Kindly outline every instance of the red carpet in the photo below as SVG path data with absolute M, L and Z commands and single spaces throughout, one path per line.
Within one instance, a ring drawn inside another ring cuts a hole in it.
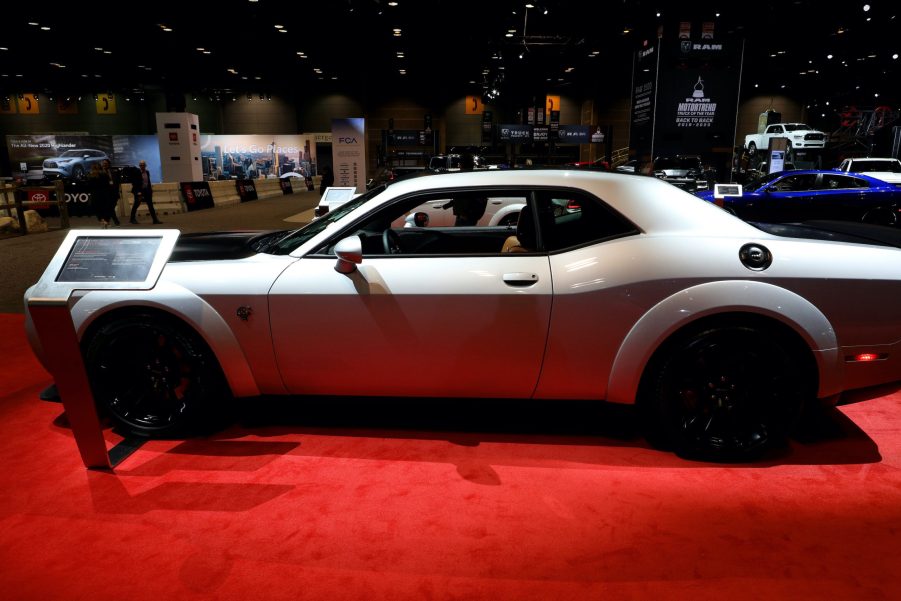
M 0 597 L 13 600 L 312 599 L 900 599 L 901 591 L 901 393 L 886 388 L 878 398 L 829 412 L 802 438 L 759 464 L 735 466 L 693 463 L 650 448 L 626 426 L 566 425 L 586 416 L 584 409 L 526 403 L 525 417 L 469 404 L 455 417 L 456 406 L 367 408 L 363 403 L 312 401 L 312 409 L 279 413 L 279 402 L 246 411 L 239 424 L 211 438 L 147 443 L 112 474 L 84 470 L 59 405 L 35 400 L 49 379 L 27 350 L 19 315 L 0 315 L 0 354 L 5 369 L 0 396 L 0 458 Z M 441 427 L 446 416 L 455 429 Z

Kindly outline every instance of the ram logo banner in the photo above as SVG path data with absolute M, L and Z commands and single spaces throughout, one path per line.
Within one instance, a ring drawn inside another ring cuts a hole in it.
M 366 149 L 365 120 L 361 118 L 339 118 L 332 120 L 332 140 L 338 142 L 333 144 L 332 153 L 333 172 L 335 180 L 334 186 L 345 187 L 355 187 L 358 194 L 366 191 Z

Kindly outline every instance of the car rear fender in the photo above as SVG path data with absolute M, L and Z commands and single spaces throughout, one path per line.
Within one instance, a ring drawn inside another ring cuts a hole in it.
M 225 321 L 212 306 L 190 291 L 179 285 L 169 282 L 160 282 L 154 289 L 142 292 L 113 290 L 105 291 L 92 291 L 79 298 L 72 308 L 73 321 L 80 341 L 93 323 L 114 311 L 124 309 L 147 308 L 164 312 L 184 322 L 196 331 L 206 342 L 216 357 L 225 375 L 233 394 L 238 397 L 257 396 L 260 392 L 240 345 Z
M 637 321 L 623 341 L 614 360 L 608 384 L 607 401 L 630 404 L 635 403 L 638 389 L 645 367 L 657 349 L 673 334 L 700 319 L 721 314 L 750 313 L 770 318 L 787 326 L 796 332 L 810 349 L 816 362 L 819 379 L 817 396 L 821 398 L 836 394 L 842 390 L 843 367 L 835 333 L 826 316 L 806 299 L 791 291 L 768 283 L 748 280 L 731 280 L 705 283 L 685 289 L 659 302 Z

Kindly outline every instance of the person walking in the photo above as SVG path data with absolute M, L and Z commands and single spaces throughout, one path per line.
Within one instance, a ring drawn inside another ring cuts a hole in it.
M 109 216 L 112 222 L 115 226 L 119 226 L 120 222 L 118 218 L 118 203 L 121 196 L 120 189 L 120 179 L 118 173 L 112 171 L 111 167 L 111 163 L 109 159 L 104 159 L 101 163 L 101 169 L 106 175 L 109 181 L 109 190 L 106 198 L 109 210 Z
M 153 193 L 149 172 L 147 169 L 145 160 L 139 161 L 139 171 L 136 173 L 132 182 L 132 192 L 134 199 L 131 211 L 130 224 L 137 224 L 136 213 L 138 207 L 142 201 L 146 203 L 154 225 L 162 223 L 157 217 L 152 199 Z

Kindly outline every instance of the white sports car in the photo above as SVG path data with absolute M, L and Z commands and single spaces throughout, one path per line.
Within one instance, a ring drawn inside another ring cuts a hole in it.
M 230 398 L 265 394 L 562 399 L 586 399 L 638 405 L 651 441 L 688 455 L 748 456 L 784 436 L 806 402 L 835 403 L 842 391 L 901 379 L 901 244 L 897 230 L 865 224 L 752 225 L 658 179 L 580 170 L 459 172 L 406 180 L 372 190 L 293 232 L 182 235 L 157 284 L 150 291 L 96 290 L 79 293 L 70 309 L 98 406 L 125 430 L 142 435 L 170 435 L 215 416 Z M 524 207 L 517 225 L 405 225 L 404 217 L 436 201 L 485 207 L 484 198 L 519 198 Z M 52 342 L 31 336 L 36 352 Z

